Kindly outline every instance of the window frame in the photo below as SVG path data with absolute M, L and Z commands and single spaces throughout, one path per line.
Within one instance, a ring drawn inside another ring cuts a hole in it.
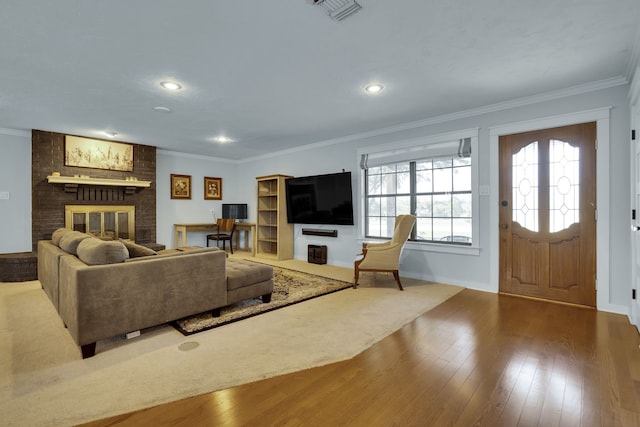
M 463 245 L 454 243 L 423 241 L 408 241 L 406 247 L 410 250 L 475 255 L 479 255 L 480 250 L 479 241 L 480 236 L 479 227 L 479 204 L 480 191 L 478 165 L 478 150 L 479 128 L 464 130 L 410 139 L 358 149 L 358 163 L 363 155 L 373 155 L 379 158 L 387 152 L 396 154 L 400 151 L 413 152 L 428 149 L 430 145 L 441 144 L 466 138 L 471 138 L 471 186 L 472 208 L 472 245 Z M 366 187 L 365 170 L 361 168 L 358 177 L 358 187 L 359 191 L 358 204 L 358 240 L 363 241 L 384 241 L 389 239 L 378 239 L 365 236 L 366 222 Z M 402 162 L 392 158 L 388 163 L 397 163 Z M 424 156 L 409 160 L 423 160 Z M 483 195 L 489 195 L 485 188 Z M 437 158 L 442 156 L 433 156 Z

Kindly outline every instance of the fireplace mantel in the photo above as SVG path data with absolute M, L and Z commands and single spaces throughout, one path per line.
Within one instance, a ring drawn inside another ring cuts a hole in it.
M 143 181 L 119 179 L 96 178 L 63 176 L 53 176 L 51 175 L 47 177 L 48 182 L 54 184 L 79 184 L 90 185 L 113 186 L 138 187 L 150 187 L 152 181 Z
M 46 177 L 49 184 L 65 184 L 65 192 L 76 192 L 79 185 L 107 186 L 126 187 L 127 194 L 135 191 L 136 188 L 147 188 L 151 186 L 151 181 L 119 179 L 97 178 L 83 177 L 57 176 L 50 175 Z

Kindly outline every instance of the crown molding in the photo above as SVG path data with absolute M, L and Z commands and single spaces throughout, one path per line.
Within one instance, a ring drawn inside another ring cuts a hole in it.
M 626 73 L 625 75 L 628 81 L 633 81 L 634 75 L 638 76 L 636 72 L 640 64 L 640 24 L 637 29 L 634 41 L 632 47 Z
M 30 130 L 12 129 L 8 128 L 1 128 L 0 126 L 0 134 L 13 136 L 26 137 L 31 138 L 32 134 Z
M 173 157 L 179 157 L 192 159 L 212 161 L 235 164 L 240 162 L 237 160 L 228 159 L 210 156 L 194 154 L 178 152 L 164 149 L 157 149 L 155 154 L 160 154 Z
M 582 94 L 624 85 L 630 83 L 625 76 L 619 76 L 612 78 L 606 79 L 585 84 L 573 86 L 563 89 L 489 105 L 411 122 L 346 136 L 300 146 L 250 158 L 239 160 L 240 163 L 263 159 L 304 151 L 315 148 L 322 148 L 327 146 L 359 140 L 409 130 L 441 123 L 520 107 Z

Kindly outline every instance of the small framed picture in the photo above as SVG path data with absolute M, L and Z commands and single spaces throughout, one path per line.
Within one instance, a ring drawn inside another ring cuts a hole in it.
M 222 200 L 222 178 L 212 177 L 204 177 L 204 200 Z
M 191 176 L 187 175 L 171 174 L 171 199 L 191 199 Z

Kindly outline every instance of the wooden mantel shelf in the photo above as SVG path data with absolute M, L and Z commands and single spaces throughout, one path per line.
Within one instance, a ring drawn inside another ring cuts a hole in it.
M 65 192 L 77 192 L 78 186 L 81 185 L 109 186 L 126 187 L 126 193 L 134 193 L 136 188 L 147 188 L 151 186 L 151 181 L 142 181 L 119 179 L 97 178 L 63 176 L 53 176 L 51 175 L 46 177 L 49 184 L 65 184 Z
M 77 184 L 92 185 L 113 186 L 136 187 L 150 187 L 152 181 L 135 181 L 120 179 L 94 178 L 87 178 L 64 176 L 47 176 L 48 182 L 53 184 L 57 183 L 62 184 Z

